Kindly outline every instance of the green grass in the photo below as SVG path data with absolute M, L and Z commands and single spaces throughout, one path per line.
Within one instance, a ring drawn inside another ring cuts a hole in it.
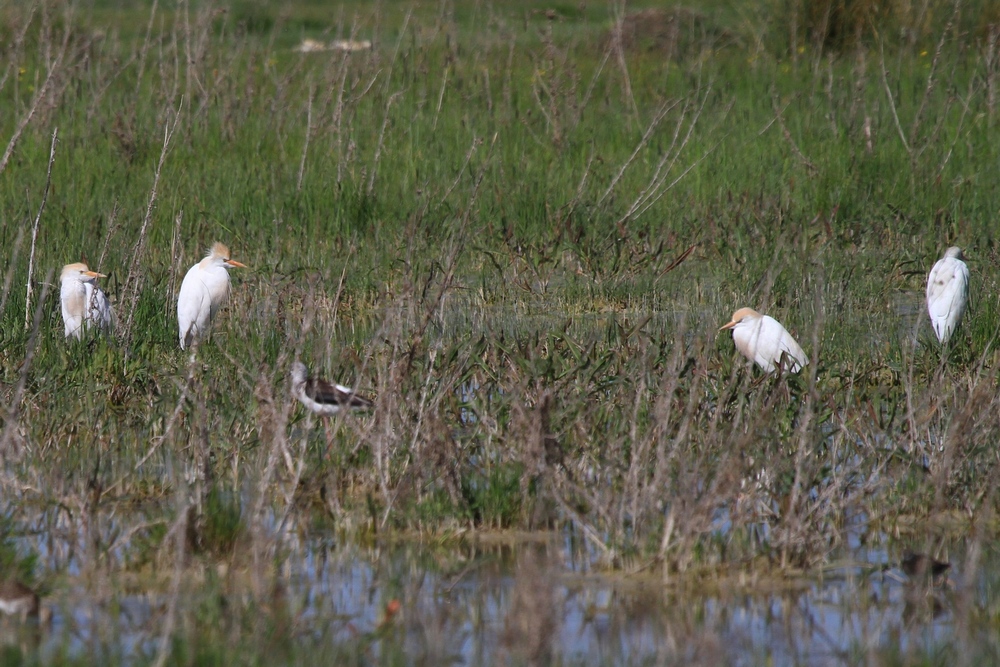
M 399 532 L 571 527 L 585 536 L 604 564 L 630 571 L 652 563 L 670 573 L 767 560 L 781 568 L 818 566 L 844 546 L 841 518 L 848 509 L 873 517 L 872 539 L 898 522 L 956 512 L 987 518 L 997 507 L 996 335 L 998 320 L 995 220 L 1000 206 L 995 67 L 989 52 L 990 5 L 956 15 L 936 1 L 921 20 L 894 9 L 857 34 L 839 14 L 825 35 L 803 6 L 712 4 L 645 15 L 619 52 L 610 45 L 615 8 L 599 5 L 515 3 L 280 5 L 246 0 L 225 9 L 131 6 L 95 1 L 67 16 L 60 5 L 39 8 L 15 46 L 29 10 L 3 8 L 8 77 L 0 91 L 0 137 L 13 137 L 57 57 L 59 65 L 0 176 L 0 240 L 10 291 L 0 315 L 0 396 L 11 405 L 0 509 L 25 526 L 56 507 L 116 520 L 97 530 L 111 571 L 172 562 L 178 551 L 239 568 L 283 549 L 259 516 L 329 518 L 338 531 L 363 539 Z M 178 350 L 173 300 L 184 271 L 217 239 L 250 269 L 233 271 L 232 301 L 194 357 Z M 799 378 L 761 379 L 716 329 L 739 306 L 752 306 L 784 322 L 815 360 Z M 121 325 L 114 340 L 64 341 L 58 301 L 58 269 L 83 257 L 103 273 Z M 933 343 L 921 301 L 927 270 L 954 243 L 966 249 L 973 275 L 972 306 L 946 359 Z M 293 358 L 377 397 L 373 413 L 325 424 L 305 418 L 288 393 L 286 373 Z M 53 271 L 38 330 L 25 326 L 30 233 L 43 199 L 51 138 L 58 127 L 58 142 L 34 251 L 34 307 Z M 302 40 L 352 36 L 375 42 L 371 52 L 299 54 L 291 49 Z M 176 127 L 165 152 L 146 236 L 139 238 L 168 127 Z M 732 518 L 727 533 L 711 527 L 721 510 Z M 770 527 L 765 540 L 747 538 L 761 522 Z M 187 507 L 186 544 L 175 547 Z M 192 661 L 214 661 L 193 645 Z

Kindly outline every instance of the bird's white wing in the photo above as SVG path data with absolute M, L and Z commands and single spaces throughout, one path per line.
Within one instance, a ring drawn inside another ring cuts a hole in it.
M 177 312 L 181 348 L 185 348 L 191 334 L 200 335 L 207 324 L 210 316 L 209 295 L 200 275 L 198 266 L 196 265 L 187 272 L 183 281 L 178 295 Z
M 928 278 L 927 289 L 927 300 L 928 312 L 935 332 L 941 343 L 946 342 L 957 327 L 965 310 L 968 291 L 969 272 L 965 263 L 958 259 L 949 257 L 939 260 L 933 267 Z
M 804 351 L 787 330 L 783 330 L 783 334 L 780 339 L 778 357 L 775 361 L 776 364 L 780 362 L 780 358 L 783 353 L 790 357 L 791 364 L 789 368 L 791 372 L 796 373 L 803 367 L 808 365 L 808 358 Z
M 99 288 L 90 283 L 85 283 L 86 314 L 86 318 L 89 324 L 95 324 L 101 329 L 108 330 L 112 327 L 113 317 L 110 303 L 105 293 Z
M 780 363 L 783 353 L 790 358 L 791 363 L 789 370 L 794 373 L 799 371 L 802 367 L 808 364 L 808 359 L 803 350 L 791 335 L 779 322 L 768 316 L 764 316 L 761 323 L 756 361 L 770 372 Z M 763 356 L 764 360 L 759 359 Z
M 222 267 L 214 267 L 211 271 L 206 271 L 205 282 L 205 286 L 208 293 L 211 305 L 210 317 L 214 319 L 215 315 L 219 309 L 227 300 L 229 293 L 230 282 L 228 273 L 226 269 Z
M 758 329 L 756 346 L 753 351 L 753 359 L 766 373 L 770 373 L 774 371 L 775 367 L 774 361 L 775 353 L 775 349 L 774 341 L 764 338 L 760 329 Z

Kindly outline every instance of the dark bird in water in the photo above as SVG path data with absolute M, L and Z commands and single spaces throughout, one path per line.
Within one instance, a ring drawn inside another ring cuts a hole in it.
M 371 400 L 354 392 L 351 388 L 335 383 L 330 383 L 321 379 L 308 377 L 306 366 L 300 362 L 296 362 L 292 365 L 291 374 L 293 395 L 307 408 L 318 415 L 327 416 L 335 415 L 344 410 L 358 410 L 369 409 L 374 405 Z
M 913 578 L 929 577 L 936 579 L 944 574 L 950 567 L 950 563 L 936 560 L 933 558 L 923 554 L 908 552 L 901 561 L 900 566 L 902 570 L 908 577 Z

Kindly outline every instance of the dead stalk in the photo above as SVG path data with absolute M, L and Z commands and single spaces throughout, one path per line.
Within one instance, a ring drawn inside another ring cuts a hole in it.
M 944 45 L 947 39 L 960 8 L 961 0 L 955 0 L 952 12 L 942 31 L 935 50 L 927 77 L 927 81 L 920 104 L 917 109 L 910 127 L 909 140 L 909 145 L 916 145 L 917 135 L 929 100 L 936 87 L 935 75 L 940 64 Z
M 462 166 L 458 171 L 456 178 L 440 199 L 439 205 L 443 204 L 448 198 L 456 187 L 457 187 L 469 164 L 473 155 L 478 147 L 482 143 L 482 139 L 474 136 L 470 147 L 466 154 L 465 160 Z
M 121 301 L 123 308 L 127 313 L 127 317 L 122 319 L 122 329 L 118 336 L 124 341 L 127 349 L 130 345 L 132 338 L 135 312 L 143 282 L 142 262 L 148 230 L 158 196 L 158 186 L 162 168 L 169 150 L 171 140 L 178 126 L 180 115 L 180 105 L 173 115 L 173 122 L 165 125 L 163 142 L 148 200 L 145 215 L 138 236 L 131 253 L 132 258 Z
M 337 170 L 337 184 L 342 182 L 344 167 L 344 155 L 343 146 L 344 142 L 343 119 L 345 103 L 344 98 L 346 82 L 348 71 L 348 60 L 349 56 L 346 52 L 341 59 L 341 65 L 339 81 L 337 88 L 336 101 L 334 108 L 332 123 L 336 140 Z
M 35 115 L 41 103 L 46 99 L 55 75 L 61 66 L 68 47 L 70 29 L 67 28 L 61 48 L 54 61 L 50 64 L 43 84 L 38 88 L 28 111 L 19 122 L 3 154 L 0 158 L 0 175 L 4 172 L 20 137 L 27 126 Z
M 626 13 L 626 8 L 624 0 L 619 3 L 617 1 L 613 6 L 615 17 L 615 26 L 613 36 L 613 46 L 616 57 L 623 76 L 624 88 L 624 94 L 629 103 L 635 119 L 638 122 L 640 118 L 638 108 L 632 88 L 625 55 L 622 32 Z
M 375 182 L 382 149 L 384 145 L 385 134 L 389 121 L 389 114 L 392 106 L 397 99 L 402 95 L 404 91 L 398 91 L 390 96 L 386 103 L 383 120 L 371 168 L 367 190 L 368 195 L 371 195 L 374 191 Z
M 637 218 L 643 214 L 661 198 L 672 189 L 692 170 L 709 157 L 722 142 L 722 138 L 705 150 L 702 155 L 695 159 L 672 180 L 666 184 L 666 179 L 678 161 L 683 149 L 687 146 L 704 107 L 704 98 L 702 106 L 697 109 L 694 115 L 688 123 L 687 132 L 678 145 L 677 136 L 683 124 L 683 118 L 679 119 L 671 147 L 660 160 L 646 188 L 639 194 L 630 207 L 617 223 L 620 228 L 627 220 Z M 725 118 L 732 105 L 730 103 L 722 117 Z
M 444 69 L 441 86 L 438 97 L 438 100 L 432 124 L 432 130 L 436 130 L 440 112 L 444 99 L 450 68 L 451 67 L 447 66 Z
M 313 101 L 314 95 L 314 86 L 310 82 L 309 87 L 307 107 L 307 125 L 299 168 L 296 190 L 301 192 L 309 146 L 310 138 L 312 131 Z
M 42 292 L 35 310 L 29 338 L 27 342 L 25 356 L 20 369 L 17 383 L 14 389 L 10 403 L 5 408 L 6 417 L 2 438 L 0 442 L 0 451 L 6 455 L 11 451 L 11 442 L 19 426 L 20 407 L 27 385 L 28 376 L 37 348 L 44 306 L 48 293 L 53 274 L 51 269 L 46 276 L 43 286 Z
M 809 174 L 815 176 L 819 171 L 818 167 L 810 160 L 805 156 L 798 146 L 784 122 L 781 110 L 779 107 L 777 98 L 772 96 L 772 102 L 776 120 L 782 132 L 783 137 L 801 163 L 805 166 Z
M 31 310 L 32 282 L 36 245 L 40 221 L 46 204 L 51 182 L 52 167 L 54 162 L 58 131 L 58 127 L 53 130 L 50 148 L 50 154 L 48 163 L 46 180 L 40 205 L 33 225 L 26 284 L 25 330 L 28 329 L 30 321 L 29 317 Z
M 3 75 L 0 79 L 0 92 L 4 89 L 6 83 L 10 75 L 20 60 L 25 39 L 28 30 L 32 23 L 37 7 L 37 3 L 33 3 L 21 29 L 14 41 L 12 51 L 6 55 L 8 63 Z
M 5 276 L 4 281 L 2 297 L 0 297 L 0 318 L 3 315 L 10 292 L 13 281 L 14 273 L 18 263 L 19 254 L 24 235 L 24 228 L 19 226 L 16 239 L 12 250 L 10 259 Z
M 631 154 L 622 165 L 603 194 L 597 201 L 597 205 L 601 204 L 611 193 L 626 171 L 649 141 L 652 136 L 655 129 L 667 114 L 680 103 L 676 101 L 671 101 L 663 104 L 653 118 L 642 137 Z
M 117 234 L 118 228 L 118 216 L 120 209 L 117 201 L 115 201 L 107 224 L 107 229 L 99 258 L 95 268 L 99 270 L 103 266 L 107 255 L 107 251 L 111 240 Z
M 884 89 L 888 98 L 889 107 L 893 117 L 894 123 L 903 146 L 906 151 L 912 158 L 913 152 L 907 139 L 899 118 L 896 104 L 887 77 L 887 68 L 885 60 L 884 45 L 880 42 L 881 66 L 881 75 Z
M 153 0 L 150 11 L 149 20 L 140 52 L 136 78 L 136 87 L 135 94 L 137 97 L 140 93 L 145 65 L 150 43 L 150 38 L 158 6 L 158 0 Z
M 172 537 L 175 551 L 173 560 L 174 564 L 166 613 L 166 618 L 159 637 L 159 643 L 156 659 L 154 663 L 154 667 L 163 667 L 170 655 L 173 635 L 176 627 L 181 591 L 181 584 L 185 570 L 186 540 L 189 516 L 190 503 L 183 499 L 178 490 L 178 514 L 176 520 L 168 532 L 168 536 Z
M 177 289 L 177 280 L 181 270 L 181 263 L 182 255 L 180 245 L 180 234 L 183 217 L 183 209 L 177 213 L 172 234 L 170 255 L 171 261 L 165 296 L 164 297 L 165 316 L 169 318 L 172 312 L 174 304 L 174 295 Z
M 398 37 L 390 61 L 382 90 L 383 94 L 388 92 L 388 88 L 392 79 L 392 73 L 402 47 L 402 43 L 407 34 L 408 25 L 412 15 L 412 7 L 409 7 L 400 28 Z
M 185 406 L 191 390 L 194 384 L 198 361 L 196 347 L 193 347 L 189 356 L 187 370 L 187 375 L 183 384 L 179 383 L 181 391 L 174 409 L 166 423 L 163 433 L 154 439 L 146 453 L 141 457 L 131 471 L 118 480 L 108 488 L 109 492 L 122 485 L 129 474 L 138 473 L 149 459 L 153 456 L 170 436 Z

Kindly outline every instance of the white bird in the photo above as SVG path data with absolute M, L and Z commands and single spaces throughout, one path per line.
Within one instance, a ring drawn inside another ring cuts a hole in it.
M 29 617 L 38 617 L 40 606 L 39 595 L 19 581 L 12 579 L 6 579 L 0 582 L 0 612 L 13 616 L 19 616 L 23 622 Z
M 965 263 L 962 250 L 958 247 L 950 247 L 941 259 L 936 262 L 929 274 L 926 291 L 928 311 L 934 331 L 941 344 L 946 344 L 961 321 L 966 308 L 968 292 L 969 272 Z
M 786 357 L 787 368 L 793 373 L 797 373 L 804 366 L 808 364 L 808 358 L 800 346 L 783 326 L 777 321 L 750 308 L 741 308 L 734 313 L 730 321 L 718 330 L 731 329 L 736 347 L 745 357 L 753 361 L 767 373 L 773 372 L 777 364 L 782 363 L 782 358 Z
M 373 406 L 372 401 L 358 394 L 350 388 L 339 384 L 332 384 L 321 379 L 307 377 L 307 367 L 302 362 L 295 362 L 291 369 L 292 391 L 294 396 L 309 410 L 322 416 L 329 416 L 338 414 L 342 410 L 352 410 L 367 409 Z
M 60 280 L 61 284 L 60 297 L 66 337 L 82 338 L 84 330 L 96 325 L 100 330 L 109 331 L 112 325 L 113 317 L 109 300 L 103 291 L 94 284 L 95 279 L 107 277 L 103 274 L 91 271 L 85 263 L 70 263 L 62 268 Z
M 208 332 L 210 324 L 216 313 L 228 297 L 230 282 L 227 268 L 247 268 L 243 263 L 230 259 L 228 246 L 217 242 L 212 246 L 205 258 L 190 268 L 181 285 L 177 305 L 180 347 L 183 349 Z

